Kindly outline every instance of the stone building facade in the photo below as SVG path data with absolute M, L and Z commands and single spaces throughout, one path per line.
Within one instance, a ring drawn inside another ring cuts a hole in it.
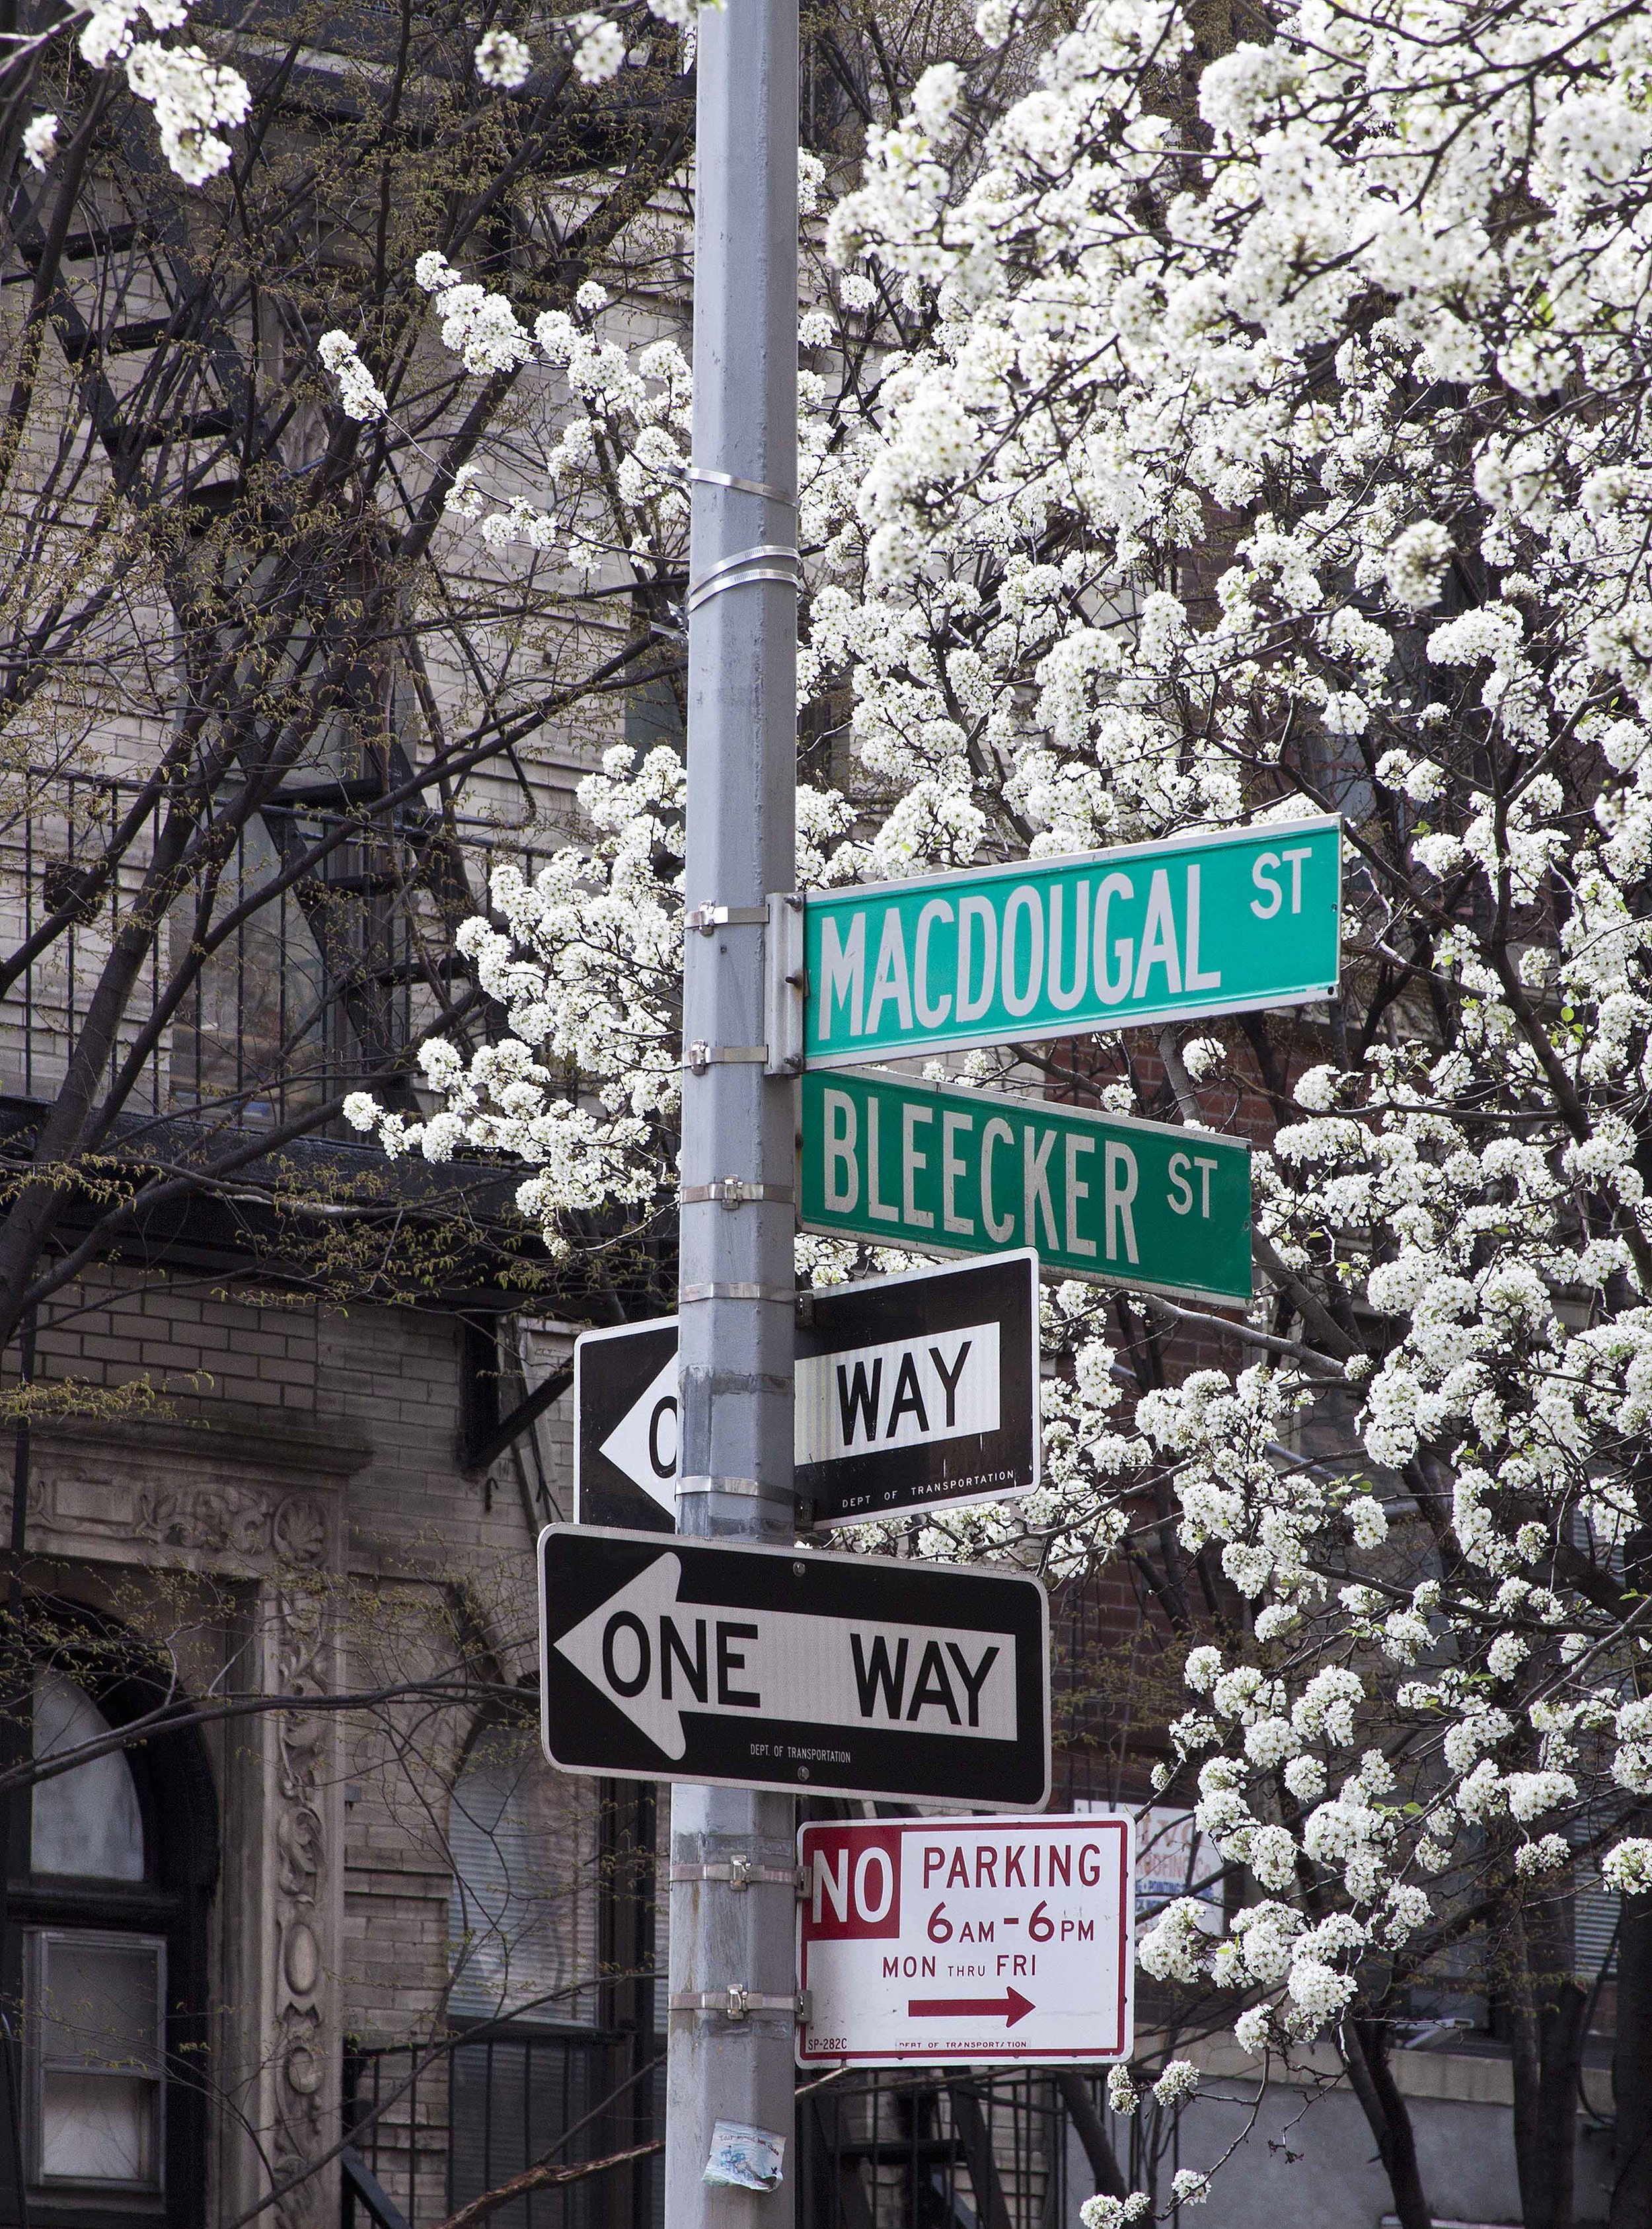
M 33 1859 L 11 1898 L 35 1982 L 30 2035 L 18 2057 L 23 2146 L 8 2164 L 34 2220 L 234 2222 L 253 2214 L 303 2229 L 337 2219 L 347 2058 L 427 2045 L 446 2020 L 464 1931 L 450 1812 L 479 1726 L 499 1720 L 499 1696 L 532 1679 L 532 1543 L 538 1524 L 567 1506 L 569 1440 L 554 1411 L 481 1473 L 463 1457 L 466 1326 L 451 1313 L 239 1300 L 195 1278 L 109 1274 L 67 1295 L 38 1325 L 35 1374 L 117 1390 L 145 1380 L 158 1397 L 112 1415 L 74 1414 L 30 1428 L 18 1474 L 26 1500 L 25 1590 L 41 1639 L 35 1689 L 35 1749 L 41 1749 L 42 1681 L 73 1684 L 85 1702 L 61 1747 L 161 1710 L 195 1722 L 37 1784 L 11 1839 Z M 530 1798 L 536 1821 L 562 1821 L 571 1894 L 566 1910 L 498 1884 L 471 1937 L 494 1988 L 469 1987 L 471 2015 L 508 2007 L 510 1956 L 535 1925 L 587 1984 L 595 1960 L 592 1796 L 567 1782 Z M 393 2104 L 372 2141 L 389 2193 L 402 2198 L 422 2149 L 427 2203 L 446 2162 L 434 2067 L 417 2130 Z M 115 1964 L 152 1955 L 161 1964 L 162 2033 L 86 1963 L 94 1951 Z M 133 1813 L 132 1846 L 108 1860 L 87 1817 L 99 1809 Z M 548 2011 L 550 2027 L 588 2027 L 595 1995 L 588 1988 Z M 551 1328 L 535 1340 L 529 1373 L 554 1370 L 572 1336 Z M 496 1816 L 472 1836 L 484 1872 L 499 1870 Z M 556 1780 L 532 1761 L 531 1727 L 514 1745 L 518 1780 Z M 386 1697 L 363 1712 L 337 1708 L 347 1689 Z M 546 1945 L 528 1943 L 529 1979 L 544 1969 Z M 154 2093 L 136 2098 L 134 2066 Z

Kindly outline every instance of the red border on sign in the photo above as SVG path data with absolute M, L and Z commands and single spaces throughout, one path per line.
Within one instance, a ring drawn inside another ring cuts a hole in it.
M 800 2066 L 993 2061 L 1032 2065 L 1072 2060 L 1096 2063 L 1126 2058 L 1131 2045 L 1124 2031 L 1129 1992 L 1135 1894 L 1134 1869 L 1127 1866 L 1125 1889 L 1120 1898 L 1115 2042 L 1110 2047 L 1036 2051 L 1002 2046 L 920 2046 L 910 2049 L 841 2052 L 808 2050 L 803 2024 L 796 2031 L 795 2059 Z M 995 1833 L 1025 1834 L 1030 1829 L 1070 1828 L 1098 1834 L 1112 1832 L 1122 1836 L 1122 1855 L 1133 1856 L 1135 1821 L 1128 1816 L 1088 1813 L 1049 1815 L 1000 1820 L 973 1816 L 877 1821 L 819 1821 L 798 1828 L 799 1866 L 807 1864 L 807 1838 L 818 1833 L 865 1834 L 870 1843 L 896 1829 L 903 1835 L 965 1828 L 978 1835 Z M 803 1935 L 803 1903 L 800 1899 L 796 1924 L 797 1967 L 800 1989 L 808 1989 L 807 1944 Z

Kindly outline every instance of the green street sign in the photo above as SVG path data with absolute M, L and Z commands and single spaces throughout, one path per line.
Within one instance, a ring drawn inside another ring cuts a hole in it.
M 805 1230 L 929 1253 L 965 1256 L 1033 1247 L 1047 1272 L 1204 1300 L 1248 1302 L 1251 1293 L 1250 1147 L 1241 1140 L 1198 1130 L 1095 1114 L 1051 1102 L 877 1072 L 803 1075 L 800 1211 Z
M 854 1066 L 898 1055 L 1046 1039 L 1099 1029 L 1298 1004 L 1325 996 L 1339 981 L 1341 823 L 1333 816 L 1192 838 L 807 896 L 804 921 L 804 1066 Z

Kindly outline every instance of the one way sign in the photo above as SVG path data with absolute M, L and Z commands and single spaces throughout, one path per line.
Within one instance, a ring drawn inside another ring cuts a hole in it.
M 652 1533 L 553 1525 L 540 1535 L 542 1732 L 547 1757 L 565 1770 L 602 1775 L 978 1803 L 1012 1810 L 1041 1808 L 1050 1783 L 1047 1597 L 1036 1578 L 980 1568 L 662 1538 Z
M 678 1319 L 673 1317 L 581 1333 L 575 1344 L 574 1416 L 576 1517 L 583 1522 L 674 1530 L 678 1461 Z
M 796 1490 L 818 1526 L 896 1516 L 936 1506 L 963 1506 L 1025 1493 L 1039 1484 L 1038 1256 L 1026 1249 L 948 1268 L 816 1288 L 797 1339 L 795 1429 Z
M 828 1526 L 892 1517 L 939 1506 L 960 1507 L 1024 1493 L 1039 1484 L 1038 1256 L 1026 1249 L 941 1269 L 820 1288 L 801 1295 L 796 1343 L 795 1487 L 813 1524 Z M 678 1467 L 677 1319 L 582 1333 L 575 1349 L 575 1516 L 583 1523 L 672 1530 Z

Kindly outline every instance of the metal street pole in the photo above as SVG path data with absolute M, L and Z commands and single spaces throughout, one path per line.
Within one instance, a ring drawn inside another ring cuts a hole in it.
M 765 900 L 794 883 L 798 0 L 729 0 L 699 10 L 694 333 L 694 480 L 689 610 L 684 1095 L 680 1227 L 680 1530 L 700 1538 L 787 1540 L 794 1537 L 792 1376 L 794 1083 L 763 1073 Z M 790 2229 L 793 2205 L 794 1802 L 785 1795 L 679 1785 L 672 1805 L 665 2219 L 671 2229 Z M 787 2138 L 787 2181 L 772 2194 L 705 2184 L 703 2177 L 717 2120 L 751 2123 Z

